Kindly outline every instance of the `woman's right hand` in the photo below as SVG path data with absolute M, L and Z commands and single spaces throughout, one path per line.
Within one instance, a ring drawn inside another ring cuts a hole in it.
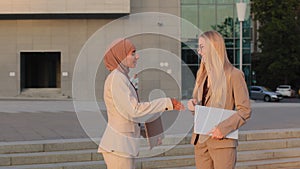
M 192 112 L 196 111 L 195 110 L 195 105 L 197 104 L 197 100 L 195 99 L 190 99 L 187 104 L 188 105 L 188 109 Z
M 180 102 L 173 98 L 171 98 L 171 101 L 173 105 L 173 109 L 175 110 L 182 111 L 180 110 L 185 110 L 185 109 L 184 105 Z

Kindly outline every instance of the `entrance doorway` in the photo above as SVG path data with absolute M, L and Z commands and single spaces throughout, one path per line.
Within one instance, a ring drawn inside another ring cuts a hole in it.
M 21 55 L 21 90 L 28 88 L 60 88 L 61 81 L 60 77 L 62 76 L 60 75 L 61 69 L 61 61 L 60 63 L 61 53 L 59 52 L 21 52 L 20 57 Z

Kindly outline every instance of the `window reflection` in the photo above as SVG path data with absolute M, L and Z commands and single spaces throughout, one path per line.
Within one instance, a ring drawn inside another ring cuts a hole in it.
M 224 38 L 228 57 L 230 61 L 235 67 L 239 68 L 239 52 L 240 48 L 239 43 L 239 22 L 237 18 L 236 6 L 236 2 L 240 2 L 240 0 L 181 0 L 181 13 L 182 17 L 190 21 L 195 25 L 202 31 L 215 30 L 222 34 Z M 189 98 L 191 97 L 191 89 L 194 84 L 190 78 L 185 77 L 185 70 L 189 70 L 192 71 L 195 77 L 201 60 L 196 51 L 198 46 L 198 39 L 193 36 L 189 35 L 188 31 L 184 29 L 184 25 L 182 25 L 182 37 L 184 43 L 182 45 L 182 60 L 184 63 L 182 67 L 182 88 L 183 96 Z M 249 0 L 244 0 L 248 5 L 246 13 L 246 18 L 243 24 L 243 70 L 251 71 L 251 24 L 250 9 Z M 250 81 L 250 76 L 244 72 L 247 83 Z M 190 96 L 188 97 L 188 93 Z M 190 38 L 193 37 L 194 39 Z

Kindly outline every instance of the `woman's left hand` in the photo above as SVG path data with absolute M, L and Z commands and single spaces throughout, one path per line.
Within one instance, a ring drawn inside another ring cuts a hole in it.
M 224 137 L 224 136 L 221 132 L 217 127 L 214 128 L 207 134 L 212 135 L 210 136 L 214 139 L 223 139 Z
M 197 100 L 195 99 L 191 99 L 189 100 L 187 106 L 188 104 L 188 109 L 192 112 L 196 111 L 195 110 L 195 105 L 197 104 Z

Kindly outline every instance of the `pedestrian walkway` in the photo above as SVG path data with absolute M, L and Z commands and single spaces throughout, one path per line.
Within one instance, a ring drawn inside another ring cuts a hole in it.
M 6 101 L 0 101 L 0 142 L 15 141 L 25 141 L 40 140 L 59 139 L 82 138 L 88 137 L 87 136 L 81 127 L 79 123 L 73 106 L 72 101 L 28 101 L 8 100 Z
M 0 101 L 1 112 L 6 113 L 40 113 L 44 112 L 51 113 L 72 112 L 74 111 L 74 107 L 72 101 L 52 101 L 44 100 L 46 101 L 34 100 L 18 100 L 14 101 L 10 100 L 5 100 L 7 101 Z
M 0 142 L 21 141 L 46 140 L 57 139 L 88 138 L 88 136 L 82 128 L 76 114 L 72 100 L 63 100 L 59 101 L 53 100 L 0 100 Z M 242 127 L 241 130 L 251 130 L 259 128 L 264 125 L 265 125 L 265 121 L 261 120 L 260 114 L 255 114 L 252 118 L 249 124 Z M 276 123 L 277 128 L 299 128 L 300 126 L 288 124 L 289 123 Z M 291 121 L 295 120 L 295 116 L 289 117 Z M 99 106 L 103 108 L 104 104 L 102 102 Z M 255 125 L 251 125 L 251 121 L 255 122 Z

